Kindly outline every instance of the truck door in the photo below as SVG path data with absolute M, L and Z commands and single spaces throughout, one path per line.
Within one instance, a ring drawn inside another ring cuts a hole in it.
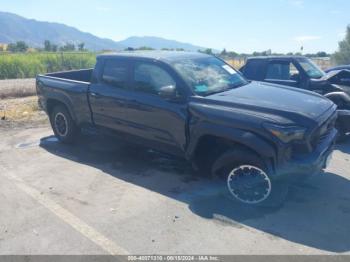
M 89 94 L 94 123 L 99 126 L 106 127 L 123 133 L 126 139 L 130 139 L 134 142 L 150 147 L 175 154 L 183 155 L 183 151 L 186 144 L 186 135 L 187 103 L 179 101 L 168 101 L 162 98 L 158 94 L 159 88 L 172 85 L 177 85 L 173 72 L 170 72 L 154 62 L 145 62 L 132 64 L 130 60 L 123 60 L 112 58 L 106 60 L 102 67 L 98 83 L 91 85 Z
M 125 118 L 128 122 L 128 132 L 138 138 L 142 140 L 151 147 L 159 150 L 182 154 L 186 144 L 187 103 L 181 97 L 181 92 L 178 86 L 179 84 L 173 71 L 168 67 L 162 63 L 155 61 L 140 61 L 134 63 L 132 73 L 132 90 L 129 95 L 127 104 L 125 108 Z M 159 89 L 166 86 L 174 86 L 178 89 L 179 95 L 179 99 L 173 101 L 167 100 L 159 96 Z
M 299 70 L 295 67 L 293 63 L 289 61 L 285 61 L 273 60 L 268 63 L 266 73 L 264 80 L 266 82 L 267 82 L 284 85 L 295 87 L 300 87 L 301 81 L 301 76 Z
M 99 80 L 91 84 L 89 92 L 89 99 L 94 123 L 99 126 L 110 128 L 119 131 L 124 131 L 125 127 L 123 120 L 125 117 L 125 108 L 128 97 L 130 82 L 130 75 L 131 69 L 130 64 L 125 60 L 107 59 L 103 62 L 100 62 L 100 71 L 98 76 Z

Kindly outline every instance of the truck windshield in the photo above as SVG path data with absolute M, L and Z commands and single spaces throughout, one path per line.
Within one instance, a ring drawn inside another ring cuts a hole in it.
M 184 79 L 187 83 L 197 95 L 204 96 L 225 91 L 242 86 L 249 82 L 235 70 L 231 67 L 219 59 L 214 57 L 190 59 L 172 62 L 175 69 Z
M 310 78 L 318 79 L 323 77 L 325 74 L 320 68 L 309 59 L 302 59 L 298 60 L 301 66 L 305 71 Z

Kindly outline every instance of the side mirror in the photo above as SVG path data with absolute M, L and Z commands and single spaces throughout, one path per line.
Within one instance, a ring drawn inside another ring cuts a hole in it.
M 160 88 L 158 93 L 160 97 L 164 99 L 169 100 L 173 99 L 177 97 L 176 88 L 174 85 L 167 85 L 169 86 L 164 86 Z

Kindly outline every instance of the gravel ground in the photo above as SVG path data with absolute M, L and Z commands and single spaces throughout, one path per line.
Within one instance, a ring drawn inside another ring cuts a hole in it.
M 36 94 L 35 83 L 35 79 L 33 78 L 29 78 L 31 79 L 16 79 L 0 80 L 0 98 L 19 97 L 31 96 Z

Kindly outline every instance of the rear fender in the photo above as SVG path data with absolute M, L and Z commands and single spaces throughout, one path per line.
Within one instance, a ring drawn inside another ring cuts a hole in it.
M 49 115 L 50 105 L 52 103 L 60 103 L 64 105 L 68 110 L 73 120 L 74 120 L 77 124 L 78 120 L 75 113 L 74 114 L 73 105 L 69 98 L 66 98 L 68 97 L 64 95 L 59 93 L 55 93 L 53 94 L 47 93 L 46 96 L 46 110 Z

